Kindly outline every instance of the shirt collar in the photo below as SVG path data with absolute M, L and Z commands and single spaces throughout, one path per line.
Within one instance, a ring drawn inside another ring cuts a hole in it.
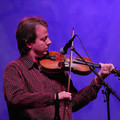
M 20 57 L 21 61 L 26 65 L 27 69 L 32 69 L 30 68 L 34 67 L 38 68 L 38 66 L 36 62 L 34 62 L 32 58 L 28 55 Z

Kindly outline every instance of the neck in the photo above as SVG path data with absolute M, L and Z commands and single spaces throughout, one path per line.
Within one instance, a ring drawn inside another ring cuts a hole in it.
M 28 54 L 33 60 L 34 62 L 38 63 L 38 58 L 37 60 L 38 56 L 36 55 L 31 51 L 29 51 Z
M 45 56 L 48 56 L 49 52 L 44 56 L 39 56 L 31 52 L 28 53 L 28 54 L 33 60 L 35 62 L 38 64 L 39 64 L 39 61 L 47 57 Z

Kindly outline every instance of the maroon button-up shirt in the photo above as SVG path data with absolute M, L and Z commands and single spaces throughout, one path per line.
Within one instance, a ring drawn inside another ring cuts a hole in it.
M 10 120 L 52 120 L 54 119 L 55 111 L 55 93 L 59 93 L 61 91 L 66 91 L 67 89 L 67 81 L 68 79 L 67 74 L 63 73 L 55 74 L 50 74 L 46 73 L 39 69 L 37 63 L 36 63 L 28 56 L 23 56 L 25 57 L 21 57 L 10 63 L 7 66 L 4 73 L 4 84 L 3 89 L 5 98 L 7 103 Z M 97 86 L 94 79 L 93 80 L 87 87 L 80 91 L 76 90 L 71 81 L 70 91 L 73 95 L 72 100 L 69 104 L 67 109 L 65 109 L 65 101 L 60 101 L 60 105 L 59 112 L 61 120 L 72 120 L 72 110 L 73 112 L 78 110 L 87 104 L 92 100 L 96 98 L 97 94 L 98 91 L 100 87 Z

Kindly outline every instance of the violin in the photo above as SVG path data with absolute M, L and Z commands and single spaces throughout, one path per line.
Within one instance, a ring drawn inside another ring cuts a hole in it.
M 47 55 L 44 59 L 40 60 L 41 69 L 46 72 L 49 73 L 58 73 L 64 71 L 68 71 L 69 69 L 69 64 L 70 60 L 69 57 L 67 57 L 58 52 L 54 51 L 49 51 L 48 57 Z M 88 66 L 89 65 L 92 66 L 94 66 L 94 68 L 99 68 L 102 66 L 98 65 L 100 64 L 92 63 L 90 59 L 86 57 L 82 57 L 87 63 L 88 65 L 86 65 L 86 64 L 81 58 L 77 57 L 73 58 L 72 57 L 71 71 L 76 74 L 83 75 L 88 75 L 92 72 Z M 119 76 L 120 78 L 120 71 L 115 69 L 111 72 L 113 73 L 117 76 Z

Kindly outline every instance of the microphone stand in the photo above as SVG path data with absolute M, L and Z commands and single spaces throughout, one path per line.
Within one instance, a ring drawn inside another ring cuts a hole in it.
M 105 90 L 106 91 L 102 90 L 102 93 L 106 95 L 106 100 L 103 101 L 106 102 L 107 100 L 107 110 L 108 120 L 110 120 L 110 106 L 109 103 L 110 99 L 109 95 L 110 97 L 110 92 L 108 88 L 106 87 L 105 86 Z
M 105 93 L 107 101 L 107 110 L 108 116 L 108 120 L 110 120 L 110 113 L 109 100 L 110 93 L 112 93 L 120 102 L 120 98 L 116 93 L 108 84 L 105 80 L 104 82 L 104 78 L 103 80 L 98 73 L 98 71 L 97 73 L 94 69 L 94 65 L 92 66 L 89 65 L 81 56 L 75 49 L 74 47 L 71 47 L 71 50 L 75 52 L 83 61 L 90 69 L 90 70 L 94 72 L 97 77 L 101 80 L 103 85 L 104 85 L 106 89 Z

